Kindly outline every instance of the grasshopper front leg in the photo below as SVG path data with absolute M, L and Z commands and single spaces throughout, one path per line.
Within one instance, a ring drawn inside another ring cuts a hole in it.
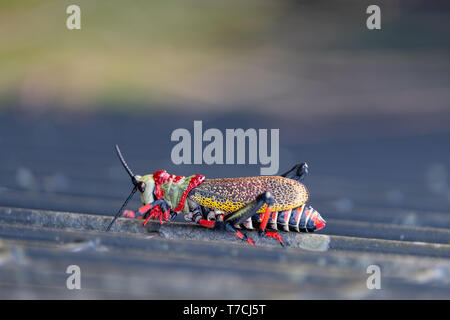
M 149 204 L 145 205 L 140 208 L 139 209 L 139 213 L 142 214 L 145 219 L 143 226 L 147 224 L 150 219 L 155 219 L 159 218 L 162 225 L 163 221 L 167 221 L 170 217 L 170 213 L 171 211 L 169 206 L 165 200 L 163 199 L 159 199 Z

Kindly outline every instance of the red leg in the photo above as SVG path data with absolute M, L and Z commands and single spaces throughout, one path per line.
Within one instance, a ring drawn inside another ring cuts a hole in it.
M 278 233 L 270 231 L 265 231 L 264 233 L 263 231 L 263 236 L 269 237 L 277 239 L 282 246 L 284 246 L 284 243 L 282 237 Z
M 273 232 L 266 232 L 265 230 L 271 215 L 271 211 L 270 207 L 274 204 L 273 196 L 267 191 L 257 196 L 256 199 L 237 211 L 229 214 L 225 217 L 224 221 L 226 225 L 228 231 L 233 231 L 236 236 L 240 237 L 242 233 L 237 233 L 238 231 L 232 226 L 241 224 L 247 219 L 258 214 L 257 212 L 265 205 L 268 205 L 264 212 L 261 216 L 261 222 L 259 230 L 261 236 L 266 236 L 275 238 L 283 245 L 281 237 L 277 234 Z M 234 231 L 229 227 L 231 226 L 234 230 Z M 253 243 L 253 240 L 249 240 Z
M 271 211 L 269 207 L 267 207 L 263 215 L 261 223 L 259 229 L 263 231 L 264 231 L 266 227 L 271 214 Z
M 225 228 L 225 230 L 232 232 L 233 232 L 234 235 L 243 241 L 245 241 L 251 245 L 255 245 L 255 244 L 254 240 L 236 229 L 234 226 L 229 223 L 225 222 L 224 224 Z
M 161 224 L 165 221 L 169 220 L 170 216 L 170 209 L 167 205 L 167 203 L 165 206 L 163 200 L 160 199 L 150 204 L 145 205 L 140 208 L 139 207 L 139 212 L 145 216 L 145 214 L 146 214 L 151 210 L 143 225 L 144 226 L 145 226 L 151 218 L 155 219 L 159 218 Z M 162 210 L 166 210 L 163 213 Z
M 266 227 L 271 214 L 271 211 L 269 207 L 267 207 L 263 215 L 261 223 L 259 229 L 261 235 L 264 236 L 273 238 L 277 239 L 282 246 L 284 246 L 283 240 L 281 236 L 275 232 L 269 231 L 265 231 L 265 229 Z
M 255 243 L 253 239 L 247 236 L 239 231 L 235 230 L 237 231 L 233 234 L 237 237 L 243 241 L 245 241 L 251 245 L 255 245 Z
M 205 227 L 210 228 L 214 228 L 215 226 L 216 221 L 212 220 L 211 221 L 203 219 L 200 219 L 199 222 L 199 224 Z
M 225 230 L 232 232 L 237 237 L 243 241 L 245 241 L 251 245 L 255 245 L 255 244 L 254 240 L 237 230 L 230 224 L 229 223 L 219 222 L 216 225 L 216 221 L 213 220 L 209 221 L 211 220 L 200 219 L 199 222 L 200 225 L 209 228 L 213 229 L 214 228 L 221 228 L 219 227 L 220 225 L 222 229 L 224 225 L 225 226 Z

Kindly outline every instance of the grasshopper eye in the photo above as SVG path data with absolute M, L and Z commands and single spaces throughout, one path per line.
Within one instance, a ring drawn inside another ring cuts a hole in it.
M 138 188 L 141 193 L 144 193 L 146 186 L 147 185 L 143 182 L 139 182 L 138 184 Z

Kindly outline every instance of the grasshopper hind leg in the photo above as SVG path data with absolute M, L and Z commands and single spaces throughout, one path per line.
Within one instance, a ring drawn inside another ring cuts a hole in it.
M 273 197 L 270 192 L 266 191 L 256 197 L 256 199 L 234 212 L 227 214 L 223 219 L 215 220 L 199 219 L 198 222 L 202 226 L 215 229 L 224 230 L 231 232 L 237 237 L 243 241 L 245 241 L 253 245 L 254 241 L 249 237 L 243 233 L 237 230 L 235 226 L 240 225 L 255 216 L 260 215 L 258 212 L 264 205 L 268 205 L 265 211 L 261 216 L 261 222 L 259 228 L 259 232 L 260 236 L 271 237 L 277 239 L 283 247 L 284 245 L 281 236 L 274 232 L 265 230 L 271 213 L 270 207 L 273 205 L 274 201 Z
M 255 200 L 251 202 L 242 208 L 226 216 L 223 223 L 228 223 L 232 226 L 237 225 L 241 225 L 249 219 L 260 214 L 256 213 L 265 205 L 267 205 L 265 212 L 261 216 L 261 222 L 259 228 L 259 232 L 260 236 L 270 237 L 274 238 L 278 240 L 283 247 L 284 245 L 283 241 L 280 235 L 275 232 L 265 230 L 271 214 L 270 208 L 274 202 L 273 196 L 267 191 L 258 196 Z
M 199 219 L 198 222 L 201 226 L 214 229 L 217 230 L 221 230 L 230 232 L 238 238 L 252 245 L 256 244 L 255 243 L 254 240 L 249 237 L 245 234 L 237 230 L 235 226 L 232 223 L 223 221 L 223 215 L 218 215 L 215 220 L 205 219 Z

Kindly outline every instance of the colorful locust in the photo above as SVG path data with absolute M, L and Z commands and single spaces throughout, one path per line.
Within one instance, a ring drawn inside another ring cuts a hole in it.
M 302 232 L 311 232 L 322 229 L 325 225 L 325 221 L 315 209 L 306 205 L 309 195 L 305 186 L 301 183 L 308 172 L 308 167 L 306 163 L 297 164 L 290 170 L 279 176 L 264 176 L 235 178 L 207 179 L 202 175 L 197 174 L 188 177 L 171 175 L 164 170 L 159 170 L 152 174 L 140 176 L 133 173 L 124 159 L 118 146 L 116 144 L 116 152 L 123 166 L 131 178 L 134 188 L 106 230 L 108 232 L 116 219 L 121 216 L 122 211 L 134 194 L 139 189 L 142 205 L 136 213 L 130 210 L 125 210 L 125 216 L 132 218 L 144 219 L 144 227 L 150 219 L 159 219 L 161 223 L 165 221 L 172 220 L 180 213 L 184 214 L 186 220 L 197 223 L 204 227 L 229 231 L 240 239 L 253 245 L 255 241 L 237 229 L 251 229 L 258 228 L 260 236 L 272 237 L 276 239 L 283 245 L 282 237 L 274 231 L 267 231 L 266 229 Z

